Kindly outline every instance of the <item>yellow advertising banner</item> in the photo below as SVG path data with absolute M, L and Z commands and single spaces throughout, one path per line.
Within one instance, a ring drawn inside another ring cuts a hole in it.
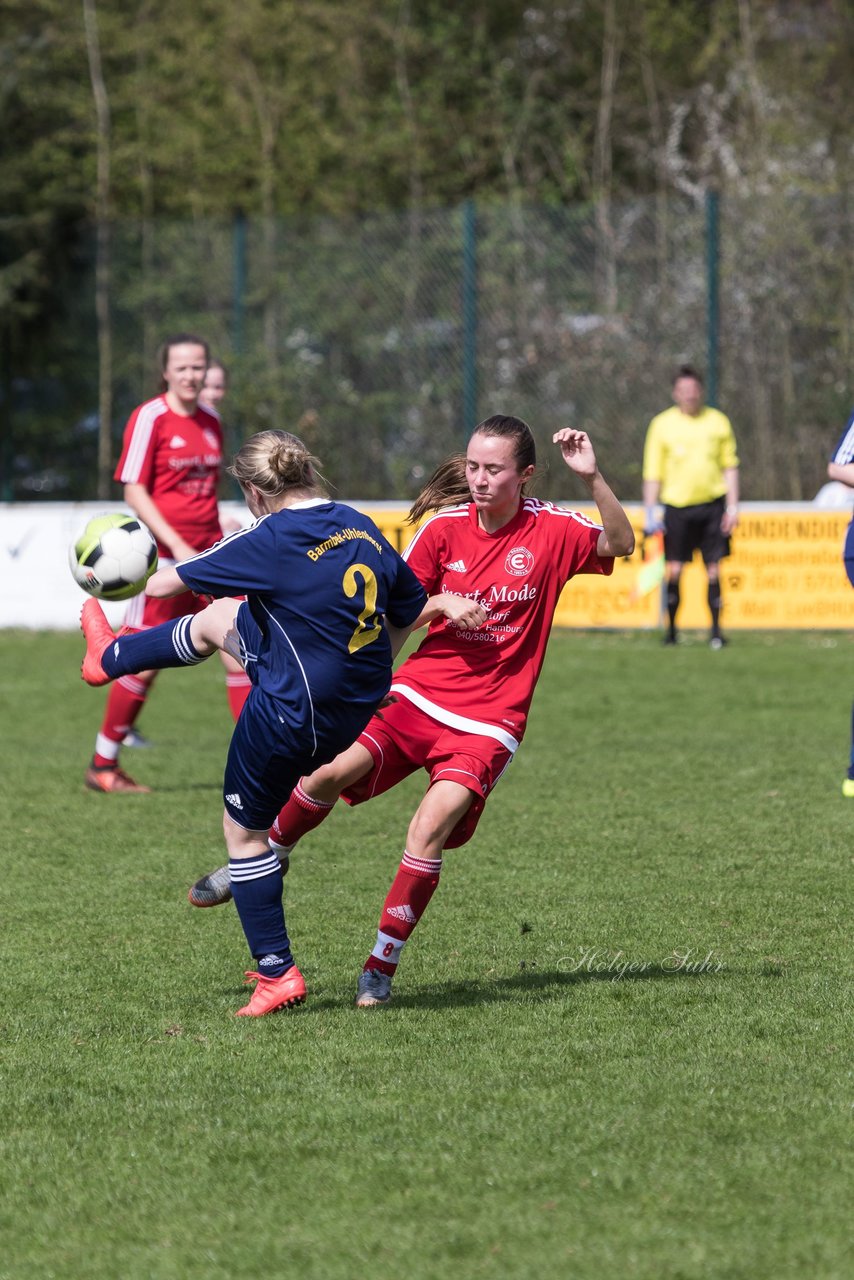
M 822 509 L 805 504 L 743 504 L 730 555 L 721 565 L 726 629 L 854 629 L 854 594 L 842 564 L 842 546 L 851 511 Z M 634 556 L 617 561 L 611 578 L 582 575 L 572 580 L 563 593 L 555 616 L 556 624 L 570 627 L 655 628 L 662 624 L 661 568 L 655 559 L 659 548 L 647 546 L 644 560 L 642 535 L 643 511 L 640 506 L 626 506 L 638 539 Z M 705 629 L 709 626 L 705 573 L 698 555 L 683 573 L 679 627 Z M 393 504 L 359 504 L 376 522 L 392 545 L 403 551 L 413 534 L 406 522 L 406 507 Z M 596 509 L 585 505 L 577 508 L 596 520 Z

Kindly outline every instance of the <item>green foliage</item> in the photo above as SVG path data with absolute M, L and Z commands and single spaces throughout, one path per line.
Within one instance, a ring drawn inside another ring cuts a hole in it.
M 137 0 L 136 5 L 99 0 L 97 14 L 112 121 L 114 208 L 118 216 L 325 213 L 342 214 L 396 207 L 415 198 L 452 204 L 469 195 L 520 195 L 529 200 L 578 199 L 589 195 L 604 37 L 602 4 L 527 6 L 515 0 L 460 8 L 443 0 L 374 0 L 205 3 L 178 10 L 160 0 Z M 743 146 L 737 132 L 748 90 L 745 71 L 755 74 L 775 120 L 803 145 L 815 146 L 842 122 L 826 105 L 850 65 L 849 8 L 827 2 L 818 21 L 809 9 L 756 0 L 750 5 L 752 44 L 748 47 L 741 9 L 729 0 L 675 5 L 666 0 L 621 6 L 612 138 L 614 192 L 646 192 L 657 185 L 650 139 L 650 112 L 656 102 L 666 122 L 685 109 L 695 113 L 702 92 L 721 93 L 729 80 L 738 86 L 724 103 L 732 145 Z M 93 112 L 79 9 L 56 0 L 5 0 L 1 103 L 3 168 L 0 186 L 5 212 L 89 211 L 94 170 Z M 690 167 L 707 144 L 698 128 L 683 158 Z M 807 39 L 792 41 L 800 17 Z
M 424 337 L 446 328 L 457 278 L 453 232 L 443 251 L 449 262 L 427 282 L 433 213 L 472 198 L 508 224 L 486 234 L 503 249 L 482 266 L 496 309 L 485 317 L 480 376 L 485 401 L 509 395 L 532 417 L 570 410 L 608 426 L 617 447 L 635 450 L 642 424 L 623 422 L 624 405 L 657 410 L 663 373 L 679 355 L 703 362 L 701 258 L 684 256 L 707 188 L 719 187 L 741 238 L 729 246 L 730 297 L 724 299 L 722 402 L 751 431 L 755 497 L 810 497 L 820 482 L 821 460 L 850 393 L 838 372 L 851 364 L 850 121 L 846 93 L 852 77 L 851 7 L 842 0 L 781 5 L 774 0 L 652 0 L 527 4 L 514 0 L 453 4 L 445 0 L 206 0 L 182 9 L 158 0 L 97 0 L 96 9 L 109 108 L 114 257 L 115 437 L 128 407 L 149 393 L 154 351 L 166 325 L 196 323 L 237 367 L 240 427 L 276 420 L 315 421 L 327 455 L 357 414 L 378 428 L 373 456 L 333 460 L 363 488 L 372 478 L 383 495 L 436 458 L 459 432 L 459 361 Z M 0 61 L 0 412 L 4 438 L 0 483 L 4 496 L 46 456 L 69 483 L 50 496 L 80 496 L 96 392 L 91 229 L 95 200 L 95 120 L 80 6 L 57 0 L 1 0 Z M 336 219 L 338 237 L 368 243 L 359 226 L 405 208 L 406 232 L 394 229 L 379 272 L 376 244 L 361 264 L 325 251 L 322 218 Z M 238 341 L 230 235 L 238 214 L 252 227 L 252 292 L 239 303 L 257 312 Z M 589 218 L 582 248 L 549 242 L 533 209 Z M 582 344 L 549 330 L 556 312 L 606 317 L 606 332 Z M 406 338 L 379 381 L 363 378 L 367 347 L 383 342 L 393 328 Z M 290 368 L 290 343 L 301 328 L 330 356 L 329 364 Z M 352 329 L 359 300 L 385 284 L 387 315 L 366 314 L 364 343 Z M 837 210 L 830 226 L 802 201 L 820 197 Z M 589 373 L 601 356 L 599 398 L 590 398 Z M 630 360 L 617 331 L 640 335 Z M 782 460 L 772 456 L 772 428 L 783 432 Z M 505 358 L 514 366 L 508 381 L 495 370 Z M 376 469 L 390 442 L 399 455 Z M 637 219 L 646 223 L 646 248 L 639 247 Z M 321 282 L 319 272 L 337 265 L 341 274 Z
M 360 1014 L 351 1007 L 356 982 L 423 778 L 352 812 L 342 807 L 296 851 L 285 887 L 291 936 L 311 994 L 304 1010 L 247 1024 L 232 1015 L 243 999 L 244 943 L 232 908 L 195 913 L 184 900 L 185 885 L 221 860 L 221 767 L 230 727 L 219 664 L 163 674 L 144 715 L 155 749 L 125 755 L 126 766 L 156 789 L 151 796 L 115 798 L 84 792 L 81 779 L 104 699 L 79 682 L 80 636 L 0 632 L 0 709 L 10 745 L 4 770 L 0 947 L 8 994 L 0 1023 L 3 1276 L 220 1280 L 276 1274 L 331 1280 L 374 1274 L 396 1258 L 414 1280 L 479 1276 L 587 1280 L 841 1280 L 849 1274 L 848 1187 L 842 1142 L 848 1111 L 850 928 L 846 913 L 852 801 L 842 799 L 850 707 L 840 699 L 853 657 L 847 635 L 741 633 L 718 655 L 698 639 L 664 651 L 656 635 L 555 634 L 527 738 L 467 848 L 449 854 L 439 891 L 403 957 L 390 1009 Z

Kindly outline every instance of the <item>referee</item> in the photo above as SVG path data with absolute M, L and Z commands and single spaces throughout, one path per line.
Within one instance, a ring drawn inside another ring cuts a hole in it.
M 721 597 L 719 563 L 729 552 L 729 536 L 738 524 L 738 460 L 732 424 L 724 414 L 704 404 L 703 379 L 693 366 L 681 365 L 674 376 L 672 394 L 675 405 L 651 419 L 647 432 L 643 465 L 643 499 L 645 510 L 645 534 L 664 530 L 667 604 L 669 623 L 663 642 L 669 646 L 677 643 L 676 618 L 680 601 L 680 581 L 683 565 L 691 562 L 696 549 L 701 551 L 708 578 L 708 600 L 712 623 L 709 647 L 720 650 L 726 642 L 720 630 Z M 657 503 L 663 503 L 663 519 L 657 515 Z

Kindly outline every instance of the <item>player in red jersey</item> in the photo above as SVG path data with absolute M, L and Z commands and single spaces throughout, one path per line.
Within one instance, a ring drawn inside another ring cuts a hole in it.
M 413 522 L 433 510 L 403 555 L 430 596 L 448 592 L 474 599 L 483 609 L 484 623 L 468 631 L 447 626 L 444 618 L 433 621 L 419 649 L 398 668 L 390 688 L 397 700 L 373 718 L 352 747 L 299 783 L 271 829 L 270 839 L 287 869 L 287 856 L 296 841 L 327 817 L 339 795 L 353 805 L 384 792 L 418 768 L 425 767 L 431 782 L 409 827 L 404 855 L 382 910 L 376 944 L 360 975 L 356 1005 L 366 1007 L 387 1003 L 400 954 L 437 887 L 444 851 L 470 840 L 486 800 L 519 745 L 544 657 L 556 604 L 564 584 L 577 573 L 612 573 L 614 557 L 632 554 L 635 539 L 628 518 L 600 472 L 590 440 L 584 432 L 563 428 L 553 436 L 567 466 L 583 480 L 600 513 L 601 526 L 582 515 L 524 495 L 525 485 L 535 471 L 535 446 L 530 430 L 519 418 L 496 416 L 477 426 L 465 454 L 441 466 L 411 510 Z M 230 896 L 225 868 L 200 879 L 190 891 L 190 901 L 199 906 L 216 905 Z
M 124 484 L 124 501 L 149 528 L 157 541 L 160 567 L 182 561 L 222 538 L 217 497 L 222 458 L 222 430 L 217 412 L 199 403 L 209 359 L 208 343 L 194 335 L 181 333 L 166 340 L 159 351 L 162 394 L 134 409 L 125 429 L 122 453 L 113 478 Z M 150 671 L 122 678 L 111 687 L 93 757 L 84 777 L 87 788 L 106 793 L 142 793 L 150 789 L 134 782 L 119 766 L 120 748 L 144 704 L 156 673 Z M 189 593 L 164 601 L 140 594 L 128 607 L 124 624 L 135 629 L 148 628 L 205 606 Z M 238 716 L 250 687 L 241 666 L 230 656 L 222 655 L 227 672 L 229 701 L 235 720 Z

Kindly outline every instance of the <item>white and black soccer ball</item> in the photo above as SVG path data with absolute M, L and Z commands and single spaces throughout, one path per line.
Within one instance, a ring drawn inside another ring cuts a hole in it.
M 157 567 L 157 548 L 150 531 L 137 517 L 124 513 L 103 514 L 90 520 L 70 548 L 69 556 L 72 575 L 82 589 L 96 598 L 111 601 L 127 600 L 140 593 Z

